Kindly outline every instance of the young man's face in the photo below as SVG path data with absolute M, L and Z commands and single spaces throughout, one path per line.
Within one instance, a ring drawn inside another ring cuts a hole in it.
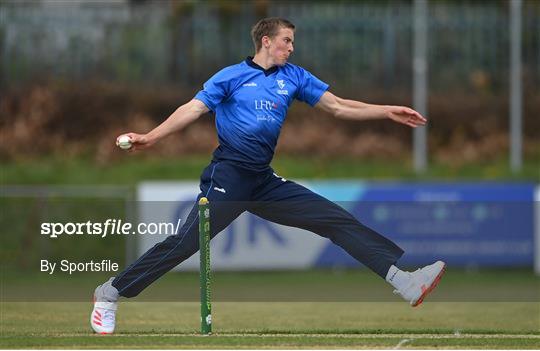
M 282 26 L 276 36 L 268 39 L 267 43 L 269 56 L 272 57 L 274 64 L 281 66 L 286 64 L 287 60 L 294 50 L 293 46 L 294 40 L 294 31 L 289 28 L 283 28 Z

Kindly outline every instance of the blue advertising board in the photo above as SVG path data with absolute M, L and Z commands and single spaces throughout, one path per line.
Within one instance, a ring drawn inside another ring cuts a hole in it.
M 334 180 L 298 182 L 339 204 L 350 212 L 362 223 L 396 242 L 406 252 L 398 263 L 403 266 L 417 267 L 441 259 L 453 267 L 532 267 L 534 259 L 535 184 L 522 183 L 384 183 Z M 359 263 L 329 240 L 307 231 L 275 224 L 248 213 L 244 213 L 213 239 L 211 245 L 213 270 L 306 269 L 316 267 L 360 267 Z M 186 219 L 198 192 L 198 184 L 194 182 L 146 182 L 139 186 L 139 218 L 144 221 L 168 221 L 176 222 L 176 218 Z M 138 249 L 140 255 L 163 239 L 156 236 L 146 236 L 139 239 Z M 199 264 L 196 255 L 179 265 L 181 270 L 198 270 Z
M 390 238 L 406 251 L 399 264 L 414 266 L 442 259 L 452 266 L 533 266 L 534 184 L 471 183 L 467 184 L 456 183 L 382 184 L 371 183 L 356 187 L 347 200 L 342 205 L 364 224 Z M 318 258 L 316 265 L 321 266 L 337 265 L 354 266 L 358 263 L 335 245 L 328 245 Z M 352 185 L 333 184 L 337 187 L 345 186 L 350 190 Z

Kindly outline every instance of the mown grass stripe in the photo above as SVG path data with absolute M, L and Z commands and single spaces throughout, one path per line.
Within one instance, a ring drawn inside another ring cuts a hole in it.
M 289 338 L 349 338 L 353 339 L 356 338 L 360 339 L 364 338 L 381 339 L 387 338 L 416 339 L 492 339 L 496 338 L 501 339 L 540 339 L 540 334 L 471 334 L 463 333 L 459 335 L 449 334 L 335 334 L 285 333 L 281 334 L 277 333 L 272 334 L 262 333 L 215 333 L 210 336 L 214 338 L 225 337 L 253 337 L 274 338 L 278 337 Z M 197 333 L 119 333 L 111 335 L 101 335 L 86 333 L 40 333 L 38 334 L 25 334 L 24 337 L 53 337 L 57 338 L 70 337 L 83 337 L 94 336 L 99 338 L 120 337 L 160 337 L 164 336 L 171 337 L 208 337 Z

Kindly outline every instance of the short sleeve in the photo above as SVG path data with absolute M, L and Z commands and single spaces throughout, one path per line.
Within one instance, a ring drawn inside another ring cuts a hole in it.
M 299 101 L 305 102 L 312 106 L 314 106 L 320 99 L 324 92 L 328 90 L 329 85 L 319 79 L 306 70 L 302 69 L 300 77 L 299 88 L 296 97 Z
M 228 80 L 224 71 L 222 70 L 211 77 L 208 81 L 203 84 L 203 89 L 198 92 L 195 96 L 195 99 L 197 99 L 204 103 L 211 111 L 215 112 L 215 107 L 219 104 L 228 96 L 229 90 L 229 78 Z

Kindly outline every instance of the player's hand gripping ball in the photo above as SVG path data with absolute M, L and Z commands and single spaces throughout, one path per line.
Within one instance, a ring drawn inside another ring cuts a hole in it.
M 131 138 L 127 135 L 120 135 L 122 136 L 118 137 L 116 142 L 117 146 L 124 150 L 127 150 L 131 148 L 132 147 Z

